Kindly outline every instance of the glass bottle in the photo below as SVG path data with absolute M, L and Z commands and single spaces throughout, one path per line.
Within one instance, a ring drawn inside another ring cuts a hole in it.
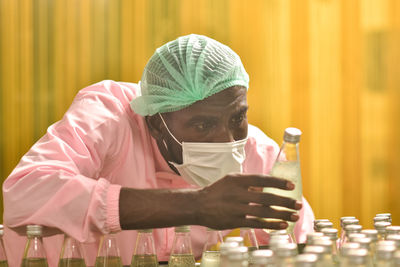
M 42 226 L 38 225 L 27 225 L 27 241 L 22 261 L 21 267 L 48 267 L 47 259 L 42 239 Z
M 315 246 L 319 246 L 323 248 L 323 256 L 321 262 L 318 263 L 317 266 L 326 267 L 332 266 L 331 267 L 338 265 L 337 264 L 337 260 L 333 257 L 333 255 L 332 251 L 333 243 L 331 240 L 327 240 L 321 239 L 315 241 Z
M 119 249 L 117 244 L 115 234 L 113 233 L 103 235 L 100 241 L 99 246 L 98 253 L 96 258 L 95 267 L 122 267 L 122 261 L 121 261 Z
M 297 245 L 293 243 L 288 243 L 290 244 L 285 244 L 279 245 L 276 249 L 275 253 L 276 257 L 276 266 L 279 267 L 294 267 L 295 265 L 295 258 L 298 254 L 298 252 Z
M 319 246 L 315 245 L 309 245 L 304 248 L 303 252 L 307 254 L 313 254 L 317 256 L 317 261 L 316 265 L 317 267 L 324 266 L 320 264 L 325 264 L 327 260 L 325 256 L 325 251 L 324 247 Z M 331 267 L 330 262 L 329 265 L 326 267 Z
M 131 263 L 131 267 L 158 267 L 158 262 L 152 233 L 153 229 L 143 229 L 138 231 L 138 235 L 137 235 L 135 247 Z
M 239 246 L 244 246 L 244 241 L 243 237 L 239 236 L 229 236 L 231 237 L 227 237 L 225 241 L 227 243 L 231 243 L 235 242 L 239 244 Z
M 373 266 L 373 257 L 371 251 L 370 244 L 371 246 L 371 239 L 366 237 L 356 237 L 358 238 L 354 238 L 353 242 L 360 244 L 360 248 L 368 250 L 367 251 L 367 265 L 369 266 Z
M 8 263 L 7 258 L 3 241 L 2 236 L 3 238 L 4 230 L 4 226 L 0 224 L 0 267 L 8 267 Z
M 313 232 L 308 234 L 307 233 L 306 244 L 307 245 L 313 245 L 315 240 L 319 239 L 325 236 L 324 235 L 324 234 L 320 232 Z
M 400 250 L 399 250 L 395 251 L 395 252 L 393 256 L 393 267 L 400 267 Z
M 249 267 L 274 267 L 275 265 L 275 260 L 273 256 L 273 252 L 272 250 L 262 249 L 261 250 L 257 250 L 252 252 L 251 256 L 252 258 L 252 262 L 249 262 Z
M 363 234 L 367 237 L 371 239 L 370 247 L 370 251 L 373 262 L 376 262 L 376 254 L 375 256 L 376 251 L 376 247 L 378 239 L 378 234 L 377 230 L 373 229 L 365 229 L 360 232 Z
M 323 228 L 324 229 L 329 228 L 333 228 L 333 223 L 331 222 L 320 222 L 316 224 L 316 232 L 321 232 Z
M 240 236 L 243 237 L 243 242 L 244 246 L 248 247 L 249 252 L 251 252 L 258 249 L 259 248 L 257 239 L 255 233 L 254 229 L 248 228 L 240 228 Z
M 359 249 L 360 248 L 360 244 L 358 243 L 353 243 L 349 242 L 344 244 L 343 245 L 340 250 L 340 266 L 347 266 L 348 264 L 348 257 L 347 257 L 350 251 L 355 249 Z
M 383 240 L 385 240 L 386 236 L 386 228 L 392 224 L 388 222 L 376 222 L 375 224 L 374 222 L 374 227 L 378 232 L 378 241 Z
M 272 239 L 276 236 L 279 236 L 279 238 L 286 238 L 289 243 L 295 243 L 295 242 L 290 235 L 287 230 L 288 229 L 283 229 L 281 230 L 273 230 L 269 231 L 270 239 Z
M 391 213 L 378 213 L 380 214 L 376 214 L 375 217 L 385 217 L 389 218 L 389 221 L 388 222 L 392 223 L 392 217 Z
M 376 252 L 376 262 L 374 266 L 381 267 L 392 267 L 394 263 L 393 256 L 394 253 L 396 249 L 394 246 L 378 246 Z
M 171 254 L 169 260 L 168 267 L 195 267 L 195 261 L 192 250 L 190 232 L 190 226 L 180 226 L 175 228 L 175 234 L 173 242 Z
M 325 228 L 327 229 L 322 229 L 322 233 L 326 236 L 330 238 L 329 239 L 332 243 L 332 257 L 335 264 L 338 265 L 339 263 L 339 257 L 337 245 L 338 239 L 338 230 L 333 228 Z
M 326 219 L 317 219 L 313 221 L 313 227 L 314 231 L 317 231 L 317 229 L 316 225 L 320 222 L 330 222 L 330 220 Z
M 400 226 L 395 226 L 391 225 L 391 226 L 386 227 L 386 235 L 399 235 L 400 233 Z
M 221 244 L 220 249 L 220 267 L 229 267 L 228 257 L 229 251 L 240 246 L 238 242 L 228 242 L 228 240 L 225 241 L 225 242 Z
M 360 249 L 354 249 L 350 250 L 347 256 L 347 263 L 346 267 L 348 266 L 351 267 L 369 267 L 368 262 L 368 253 L 366 249 L 358 248 Z
M 81 245 L 77 240 L 65 234 L 64 236 L 64 240 L 60 255 L 60 259 L 58 265 L 60 267 L 86 267 L 85 261 L 83 255 Z
M 343 245 L 346 238 L 346 232 L 345 227 L 348 225 L 357 225 L 359 224 L 359 220 L 355 218 L 348 218 L 351 216 L 346 216 L 348 217 L 341 217 L 346 219 L 341 220 L 341 233 L 339 245 L 339 248 Z
M 362 227 L 361 225 L 357 225 L 354 224 L 350 225 L 346 225 L 344 229 L 346 234 L 343 241 L 342 240 L 342 245 L 350 241 L 349 238 L 349 236 L 353 233 L 360 233 L 362 229 Z
M 266 192 L 278 195 L 289 197 L 297 200 L 298 201 L 302 201 L 302 185 L 300 164 L 299 149 L 299 144 L 301 133 L 300 129 L 294 128 L 286 128 L 284 134 L 284 140 L 270 174 L 275 177 L 284 178 L 294 183 L 296 189 L 289 191 L 273 188 L 264 187 L 264 192 Z M 294 232 L 295 222 L 288 222 L 288 231 L 292 239 L 296 242 Z M 272 206 L 273 208 L 281 210 L 289 210 L 286 208 L 280 207 L 276 207 Z
M 200 266 L 203 267 L 218 267 L 220 263 L 220 246 L 223 242 L 222 236 L 220 231 L 218 231 L 208 228 L 207 231 L 207 235 L 206 242 L 203 248 L 203 250 L 201 262 Z
M 392 234 L 390 235 L 386 235 L 386 239 L 387 241 L 391 241 L 395 242 L 396 249 L 399 250 L 400 248 L 400 235 L 398 234 Z
M 248 248 L 244 246 L 238 246 L 240 247 L 233 248 L 228 251 L 227 258 L 228 259 L 226 267 L 247 267 L 248 265 L 248 260 L 247 262 L 248 256 Z
M 298 267 L 316 267 L 318 257 L 314 254 L 304 253 L 297 256 L 296 257 L 295 262 L 295 266 Z

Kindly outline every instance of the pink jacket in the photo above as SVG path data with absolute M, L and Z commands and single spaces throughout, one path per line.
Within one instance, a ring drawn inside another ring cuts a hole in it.
M 4 239 L 10 266 L 19 266 L 26 238 L 9 229 L 31 224 L 37 224 L 52 228 L 59 229 L 83 243 L 87 266 L 94 265 L 99 239 L 103 233 L 118 232 L 117 238 L 124 266 L 129 265 L 134 248 L 136 237 L 136 231 L 121 231 L 118 209 L 120 187 L 145 188 L 193 188 L 170 169 L 160 153 L 154 139 L 150 136 L 143 117 L 134 113 L 128 103 L 140 93 L 137 84 L 108 81 L 104 81 L 85 88 L 78 93 L 70 107 L 62 119 L 48 128 L 47 132 L 23 157 L 17 166 L 3 184 L 5 234 Z M 254 126 L 249 126 L 249 134 L 246 146 L 246 159 L 244 163 L 244 172 L 267 174 L 271 168 L 279 149 L 276 143 Z M 174 234 L 174 228 L 154 229 L 154 236 L 158 259 L 164 261 L 168 260 Z M 303 199 L 303 208 L 300 212 L 300 219 L 295 228 L 298 242 L 304 242 L 306 233 L 311 232 L 314 215 L 308 203 Z M 57 266 L 63 239 L 62 233 L 43 238 L 50 266 Z M 205 227 L 193 226 L 191 231 L 194 254 L 200 257 L 205 237 Z M 260 244 L 268 242 L 268 235 L 261 230 L 256 230 Z

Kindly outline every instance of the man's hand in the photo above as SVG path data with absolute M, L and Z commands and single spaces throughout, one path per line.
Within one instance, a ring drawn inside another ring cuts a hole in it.
M 263 175 L 234 174 L 225 176 L 225 177 L 199 191 L 198 200 L 199 211 L 198 216 L 200 224 L 216 229 L 226 229 L 240 227 L 262 228 L 275 229 L 285 229 L 288 225 L 286 221 L 296 222 L 299 218 L 296 212 L 279 210 L 273 208 L 270 206 L 279 206 L 295 210 L 301 209 L 302 204 L 293 199 L 272 194 L 261 192 L 262 187 L 271 187 L 286 190 L 294 190 L 294 184 L 287 180 Z M 273 218 L 278 220 L 268 222 L 259 218 Z

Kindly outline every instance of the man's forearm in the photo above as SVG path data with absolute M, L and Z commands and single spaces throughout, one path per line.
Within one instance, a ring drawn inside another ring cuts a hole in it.
M 179 225 L 189 225 L 198 224 L 197 211 L 198 207 L 197 200 L 198 191 L 189 189 L 151 189 L 147 190 L 143 189 L 121 188 L 119 203 L 120 227 L 125 230 L 132 229 L 157 228 L 174 226 Z

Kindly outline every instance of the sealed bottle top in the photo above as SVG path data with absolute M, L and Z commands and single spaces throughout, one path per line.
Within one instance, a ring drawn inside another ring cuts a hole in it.
M 376 242 L 378 239 L 378 231 L 374 229 L 365 229 L 361 231 L 361 233 L 366 235 L 366 237 L 370 238 L 372 242 Z
M 336 241 L 338 238 L 338 230 L 334 228 L 326 228 L 321 230 L 321 232 L 324 234 L 322 235 L 328 236 L 331 241 Z
M 141 229 L 137 231 L 140 233 L 152 233 L 153 231 L 153 229 Z
M 386 234 L 389 235 L 396 235 L 400 234 L 400 226 L 395 226 L 391 225 L 391 226 L 386 227 Z
M 313 221 L 314 229 L 315 231 L 316 229 L 316 227 L 318 223 L 323 222 L 330 222 L 330 220 L 326 219 L 317 219 Z
M 389 246 L 390 247 L 394 246 L 395 248 L 396 244 L 394 241 L 388 240 L 381 240 L 377 242 L 376 249 L 378 249 L 380 247 L 385 247 Z
M 247 260 L 248 256 L 248 248 L 243 246 L 238 246 L 240 247 L 232 248 L 229 251 L 228 249 L 227 257 L 229 261 L 242 261 Z
M 227 255 L 230 250 L 234 248 L 239 247 L 239 243 L 235 242 L 225 242 L 220 245 L 220 251 L 221 255 Z
M 341 223 L 342 228 L 344 228 L 348 225 L 357 225 L 359 224 L 359 220 L 357 219 L 344 219 Z
M 366 264 L 368 259 L 368 251 L 365 249 L 360 248 L 358 249 L 352 249 L 348 252 L 347 256 L 349 264 L 357 264 L 361 265 L 362 264 Z
M 396 245 L 396 247 L 400 248 L 400 235 L 398 234 L 390 234 L 386 236 L 386 240 L 389 241 L 394 241 Z
M 289 244 L 289 237 L 287 236 L 271 236 L 270 240 L 269 241 L 269 246 L 271 250 L 275 251 L 279 245 L 280 246 L 282 244 Z
M 186 226 L 179 226 L 175 227 L 175 232 L 178 233 L 183 233 L 190 232 L 190 226 L 188 225 L 184 225 Z
M 260 249 L 262 250 L 256 250 L 252 252 L 252 260 L 253 264 L 265 265 L 269 264 L 273 264 L 274 262 L 273 254 L 272 250 L 264 249 Z
M 392 259 L 393 255 L 396 250 L 396 247 L 394 246 L 378 246 L 375 253 L 376 257 L 378 260 L 387 261 Z
M 304 253 L 297 256 L 295 261 L 296 263 L 295 267 L 312 267 L 316 266 L 317 260 L 318 260 L 318 256 L 314 254 L 308 253 Z
M 354 240 L 358 238 L 363 238 L 367 237 L 366 235 L 360 232 L 361 233 L 350 233 L 348 236 L 349 241 L 351 242 L 355 242 Z
M 356 217 L 354 216 L 344 216 L 340 218 L 341 225 L 343 224 L 341 223 L 345 220 L 352 219 L 356 219 Z
M 40 225 L 27 225 L 27 235 L 30 236 L 40 236 L 42 235 L 42 231 L 43 227 Z
M 320 238 L 324 236 L 325 235 L 321 232 L 315 232 L 307 234 L 306 243 L 308 245 L 312 245 L 315 240 Z
M 391 219 L 389 217 L 385 216 L 376 216 L 378 217 L 374 217 L 373 222 L 374 220 L 374 224 L 378 222 L 386 222 L 391 223 Z
M 324 247 L 313 245 L 309 246 L 306 246 L 304 249 L 304 253 L 311 254 L 313 254 L 317 256 L 318 258 L 318 260 L 322 260 L 324 253 L 325 255 L 325 251 Z
M 322 229 L 331 228 L 333 228 L 333 223 L 331 222 L 320 222 L 316 224 L 316 231 L 321 232 Z
M 388 222 L 377 222 L 375 223 L 374 224 L 375 229 L 379 232 L 377 233 L 386 233 L 386 227 L 390 226 L 391 224 Z
M 380 216 L 389 217 L 391 220 L 392 216 L 391 213 L 379 213 L 374 216 L 378 217 Z
M 302 133 L 299 129 L 292 127 L 290 127 L 285 129 L 284 136 L 283 138 L 285 142 L 293 143 L 297 143 L 301 140 L 300 139 Z
M 324 249 L 324 253 L 327 254 L 331 254 L 332 252 L 332 241 L 330 240 L 319 239 L 314 242 L 315 247 L 316 246 L 319 246 L 323 248 Z
M 346 233 L 347 237 L 348 236 L 352 233 L 360 233 L 362 229 L 362 226 L 360 225 L 350 224 L 352 225 L 346 225 L 344 229 L 345 229 Z
M 341 248 L 341 252 L 342 256 L 347 256 L 350 251 L 355 249 L 359 249 L 360 248 L 360 244 L 359 243 L 355 243 L 350 242 L 343 244 L 343 246 Z
M 243 246 L 244 244 L 244 238 L 240 236 L 233 236 L 231 237 L 227 237 L 225 241 L 226 243 L 235 242 L 239 244 L 239 246 Z
M 293 257 L 297 255 L 298 253 L 297 246 L 298 245 L 293 243 L 289 243 L 287 244 L 282 244 L 278 245 L 275 252 L 277 257 L 285 258 L 288 257 Z
M 360 244 L 360 248 L 364 248 L 369 250 L 371 242 L 371 239 L 366 237 L 356 237 L 358 238 L 353 238 L 355 239 L 351 242 L 359 243 Z

